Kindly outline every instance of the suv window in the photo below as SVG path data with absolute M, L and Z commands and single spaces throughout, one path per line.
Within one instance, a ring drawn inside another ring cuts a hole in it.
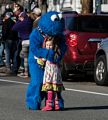
M 107 20 L 108 22 L 108 17 L 103 16 L 105 17 L 101 16 L 103 17 L 97 16 L 81 16 L 79 17 L 78 18 L 78 31 L 85 32 L 93 32 L 98 33 L 99 32 L 104 33 L 108 33 L 108 23 Z
M 96 15 L 92 16 L 85 16 L 81 15 L 83 16 L 79 15 L 81 16 L 67 16 L 65 17 L 65 21 L 66 29 L 72 31 L 86 32 L 90 32 L 99 33 L 99 32 L 104 33 L 108 33 L 108 16 L 94 16 Z
M 72 31 L 77 30 L 77 26 L 76 17 L 66 17 L 65 21 L 66 29 Z

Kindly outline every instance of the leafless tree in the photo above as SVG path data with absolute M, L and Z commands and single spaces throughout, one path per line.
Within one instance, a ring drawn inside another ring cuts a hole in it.
M 47 11 L 47 0 L 37 0 L 39 8 L 42 10 L 42 14 L 46 13 Z
M 81 0 L 82 8 L 82 9 L 81 13 L 84 14 L 93 13 L 93 0 Z

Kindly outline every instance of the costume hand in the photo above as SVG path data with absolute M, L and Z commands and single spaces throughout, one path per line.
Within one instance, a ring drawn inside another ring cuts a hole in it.
M 47 61 L 48 59 L 50 62 L 54 62 L 54 57 L 55 53 L 54 50 L 50 49 L 48 53 Z
M 42 66 L 44 66 L 44 61 L 40 58 L 38 58 L 37 61 L 38 64 Z

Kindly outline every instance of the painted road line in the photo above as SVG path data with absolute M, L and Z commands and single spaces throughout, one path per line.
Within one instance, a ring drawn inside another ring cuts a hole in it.
M 30 83 L 24 82 L 14 81 L 10 80 L 0 79 L 0 81 L 5 82 L 15 83 L 20 84 L 28 85 Z
M 71 91 L 83 93 L 92 94 L 106 96 L 108 96 L 108 94 L 104 93 L 95 92 L 82 90 L 74 89 L 68 88 L 64 88 L 68 91 Z M 0 81 L 5 82 L 7 82 L 19 84 L 28 85 L 30 83 L 24 82 L 14 81 L 10 80 L 0 79 Z
M 108 94 L 104 93 L 95 92 L 82 90 L 73 89 L 65 88 L 66 90 L 71 91 L 79 92 L 83 93 L 94 94 L 96 95 L 97 93 L 97 95 L 108 96 Z

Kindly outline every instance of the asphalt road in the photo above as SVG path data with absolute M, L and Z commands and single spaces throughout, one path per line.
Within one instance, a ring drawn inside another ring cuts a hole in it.
M 40 110 L 36 111 L 34 111 L 26 109 L 25 104 L 25 95 L 28 83 L 29 83 L 29 79 L 24 79 L 17 77 L 11 77 L 7 76 L 5 77 L 0 77 L 0 120 L 107 120 L 108 118 L 108 87 L 102 86 L 97 86 L 92 80 L 92 79 L 80 77 L 75 79 L 76 78 L 67 80 L 69 81 L 64 81 L 64 85 L 66 89 L 67 90 L 63 92 L 63 96 L 65 101 L 65 109 L 62 111 L 50 111 L 44 112 Z M 43 103 L 42 101 L 42 105 L 43 107 Z

